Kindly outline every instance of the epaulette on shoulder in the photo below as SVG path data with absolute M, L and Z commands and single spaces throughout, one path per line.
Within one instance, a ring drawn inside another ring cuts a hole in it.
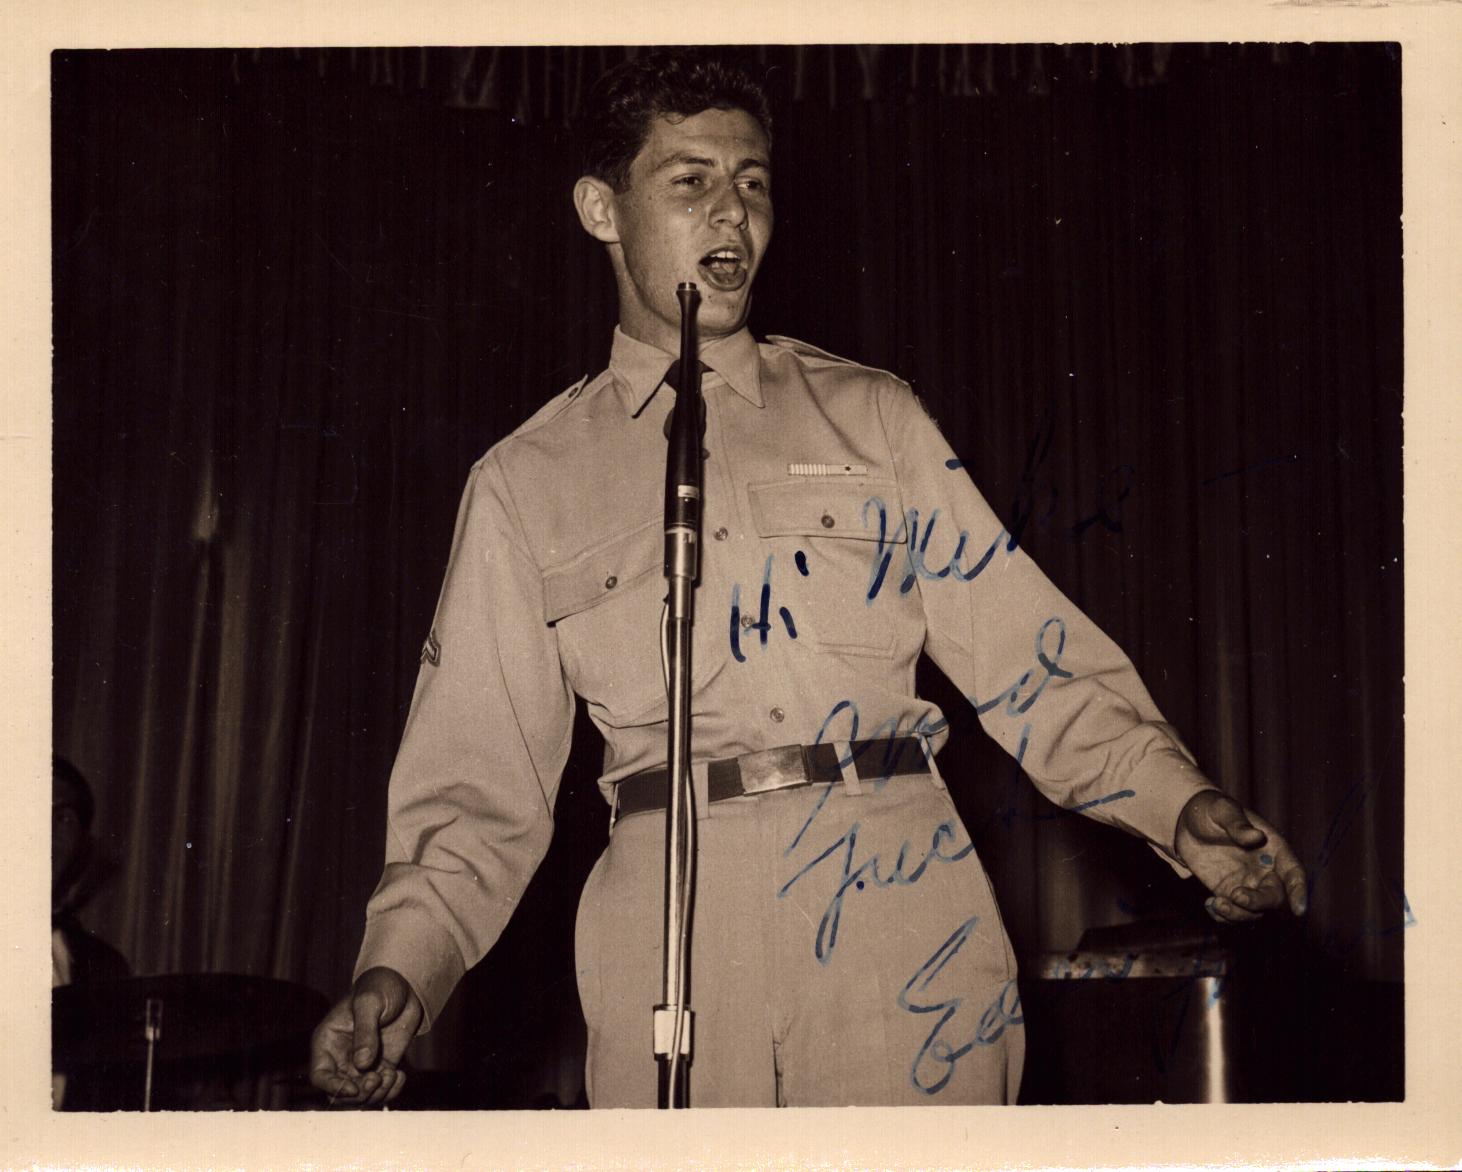
M 543 404 L 540 408 L 514 431 L 515 436 L 537 429 L 549 422 L 577 399 L 589 383 L 590 377 L 586 374 L 569 387 Z
M 885 375 L 900 382 L 905 382 L 898 375 L 892 372 L 871 366 L 831 353 L 813 345 L 790 337 L 777 335 L 767 335 L 767 341 L 780 348 L 785 349 L 803 358 L 819 359 L 833 364 L 842 365 Z

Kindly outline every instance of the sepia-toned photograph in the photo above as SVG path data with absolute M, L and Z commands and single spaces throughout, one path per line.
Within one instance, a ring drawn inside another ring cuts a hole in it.
M 287 1111 L 1399 1102 L 1407 1099 L 1403 961 L 1414 912 L 1403 881 L 1402 46 L 1355 42 L 57 49 L 51 56 L 53 378 L 52 1105 L 55 1112 Z

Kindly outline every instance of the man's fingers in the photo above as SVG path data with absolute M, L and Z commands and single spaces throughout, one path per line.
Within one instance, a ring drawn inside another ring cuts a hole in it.
M 400 1093 L 405 1080 L 404 1071 L 384 1065 L 380 1071 L 371 1071 L 354 1080 L 339 1075 L 324 1082 L 311 1079 L 328 1094 L 328 1105 L 337 1108 L 370 1108 L 384 1105 L 395 1099 Z
M 355 1085 L 348 1074 L 342 1069 L 343 1063 L 328 1051 L 322 1049 L 317 1051 L 310 1072 L 311 1082 L 318 1088 L 329 1093 L 339 1093 L 343 1087 L 350 1087 L 345 1093 L 354 1093 Z
M 1188 831 L 1201 841 L 1214 844 L 1232 843 L 1246 850 L 1251 850 L 1263 845 L 1267 838 L 1266 833 L 1251 821 L 1245 808 L 1232 798 L 1218 790 L 1206 790 L 1195 796 L 1185 808 L 1183 819 L 1187 824 Z
M 355 990 L 337 1003 L 311 1036 L 310 1082 L 326 1094 L 331 1107 L 380 1106 L 399 1095 L 404 1076 L 395 1065 L 420 1015 L 414 998 L 399 976 L 385 969 L 368 972 L 357 984 Z M 412 1008 L 411 1016 L 402 1017 L 407 1008 Z
M 360 1101 L 359 1087 L 354 1083 L 344 1078 L 336 1080 L 329 1085 L 321 1088 L 327 1092 L 329 1106 L 354 1106 Z
M 310 1071 L 311 1084 L 327 1095 L 330 1105 L 351 1104 L 358 1100 L 360 1092 L 359 1084 L 353 1076 L 346 1073 L 343 1064 L 339 1064 L 328 1052 L 320 1051 Z
M 332 1097 L 356 1095 L 358 1089 L 347 1053 L 351 1038 L 352 1018 L 349 998 L 337 1002 L 313 1033 L 310 1046 L 311 1059 L 310 1076 L 312 1084 Z
M 1244 808 L 1235 801 L 1227 798 L 1217 804 L 1212 813 L 1214 820 L 1230 841 L 1247 850 L 1252 850 L 1264 844 L 1267 840 L 1267 835 L 1250 821 Z
M 1258 814 L 1250 812 L 1233 799 L 1217 790 L 1206 790 L 1193 796 L 1180 815 L 1176 840 L 1179 856 L 1214 895 L 1204 906 L 1211 917 L 1225 923 L 1244 923 L 1259 918 L 1260 914 L 1287 905 L 1297 915 L 1305 914 L 1308 890 L 1304 870 L 1283 836 Z
M 1264 875 L 1257 883 L 1240 885 L 1228 893 L 1228 899 L 1246 910 L 1258 912 L 1274 909 L 1285 901 L 1285 890 L 1273 872 Z
M 373 1076 L 373 1085 L 366 1095 L 364 1105 L 370 1107 L 377 1106 L 386 1102 L 398 1078 L 398 1072 L 394 1067 L 384 1066 L 378 1077 Z
M 359 1094 L 359 1087 L 352 1079 L 332 1069 L 328 1069 L 317 1065 L 311 1072 L 312 1085 L 329 1095 L 333 1101 L 344 1099 L 352 1099 Z
M 1275 873 L 1286 891 L 1290 910 L 1297 916 L 1303 916 L 1307 912 L 1308 889 L 1307 878 L 1303 867 L 1286 844 L 1278 853 Z
M 1230 892 L 1226 902 L 1243 911 L 1256 913 L 1265 910 L 1271 904 L 1257 889 L 1244 887 Z
M 376 1060 L 380 1038 L 380 1020 L 384 1005 L 380 996 L 372 992 L 365 992 L 353 997 L 352 1004 L 354 1022 L 353 1035 L 352 1060 L 357 1068 L 365 1070 L 373 1066 Z
M 1266 882 L 1273 882 L 1280 892 L 1276 905 L 1286 902 L 1295 916 L 1304 915 L 1307 909 L 1308 895 L 1308 882 L 1304 868 L 1288 843 L 1280 833 L 1266 824 L 1269 853 L 1260 856 L 1262 864 L 1271 868 L 1265 877 Z
M 1245 923 L 1259 919 L 1258 913 L 1248 911 L 1225 897 L 1214 896 L 1205 902 L 1205 910 L 1210 917 L 1219 922 L 1234 923 Z
M 1307 885 L 1303 871 L 1298 871 L 1285 880 L 1288 897 L 1288 903 L 1293 914 L 1297 916 L 1303 916 L 1307 913 L 1308 901 Z
M 1268 840 L 1264 832 L 1245 819 L 1242 823 L 1234 827 L 1230 832 L 1230 836 L 1235 843 L 1245 849 L 1251 850 L 1259 848 Z

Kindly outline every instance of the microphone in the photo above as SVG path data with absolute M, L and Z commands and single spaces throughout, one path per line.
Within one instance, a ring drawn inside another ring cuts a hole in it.
M 665 485 L 664 517 L 665 531 L 664 576 L 668 579 L 682 579 L 688 584 L 697 580 L 699 572 L 699 541 L 702 495 L 701 436 L 701 373 L 698 352 L 696 321 L 700 295 L 696 284 L 687 282 L 678 285 L 677 294 L 681 309 L 680 384 L 670 422 Z
M 687 1107 L 692 1014 L 686 999 L 690 948 L 690 920 L 695 833 L 693 792 L 691 782 L 691 702 L 693 598 L 699 570 L 699 534 L 702 507 L 701 420 L 701 380 L 696 324 L 700 295 L 694 283 L 682 283 L 676 288 L 681 310 L 680 384 L 670 421 L 666 469 L 664 573 L 668 587 L 662 633 L 667 698 L 666 759 L 668 772 L 662 998 L 653 1010 L 653 1039 L 658 1068 L 658 1102 L 661 1107 Z

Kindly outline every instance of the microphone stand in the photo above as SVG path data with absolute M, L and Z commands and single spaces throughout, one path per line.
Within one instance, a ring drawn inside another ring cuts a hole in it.
M 148 997 L 145 1002 L 145 1011 L 144 1034 L 146 1045 L 146 1054 L 144 1078 L 143 1112 L 151 1112 L 155 1049 L 160 1037 L 162 1016 L 164 1003 L 162 999 Z
M 664 634 L 668 704 L 666 862 L 662 1002 L 654 1008 L 654 1048 L 659 1067 L 658 1104 L 660 1109 L 688 1107 L 688 1069 L 692 1054 L 691 1035 L 692 1016 L 687 999 L 694 819 L 690 761 L 691 635 L 694 591 L 699 569 L 702 482 L 701 381 L 696 325 L 700 295 L 694 283 L 682 283 L 676 288 L 681 310 L 680 383 L 670 425 L 665 484 L 665 540 L 664 573 L 668 586 Z

